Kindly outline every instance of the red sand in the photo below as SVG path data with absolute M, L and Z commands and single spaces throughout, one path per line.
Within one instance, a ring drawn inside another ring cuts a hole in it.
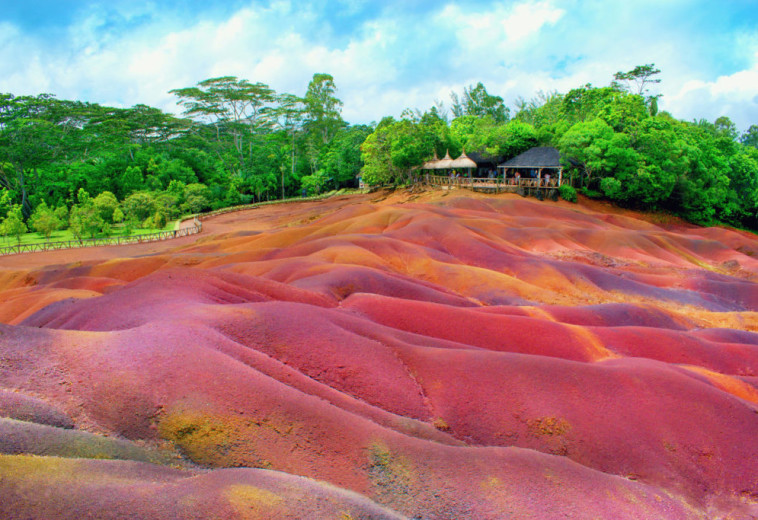
M 4 518 L 121 518 L 273 518 L 758 518 L 758 261 L 758 240 L 746 233 L 676 224 L 663 227 L 636 214 L 595 206 L 531 201 L 508 195 L 455 198 L 435 192 L 410 197 L 399 194 L 367 195 L 252 210 L 209 219 L 197 240 L 0 258 L 0 359 L 0 417 L 0 488 L 0 515 Z

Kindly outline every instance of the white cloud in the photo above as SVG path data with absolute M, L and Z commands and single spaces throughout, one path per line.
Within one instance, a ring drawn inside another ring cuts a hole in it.
M 511 43 L 527 39 L 530 35 L 538 33 L 545 25 L 555 25 L 563 16 L 565 12 L 561 9 L 556 8 L 547 2 L 536 2 L 516 5 L 513 10 L 502 22 L 502 26 L 509 42 Z
M 231 75 L 266 83 L 280 92 L 303 94 L 313 73 L 326 71 L 335 77 L 347 121 L 365 122 L 400 113 L 405 107 L 429 108 L 437 98 L 448 103 L 448 93 L 481 80 L 491 93 L 503 96 L 508 105 L 519 95 L 530 99 L 539 89 L 565 91 L 588 83 L 607 85 L 615 72 L 653 61 L 663 70 L 662 107 L 685 119 L 729 115 L 742 129 L 757 121 L 758 54 L 745 70 L 713 79 L 703 67 L 704 57 L 687 44 L 692 35 L 671 25 L 664 30 L 637 3 L 577 2 L 573 0 L 528 0 L 517 2 L 493 2 L 491 6 L 474 9 L 455 0 L 419 14 L 402 8 L 386 9 L 382 17 L 352 23 L 348 33 L 329 37 L 337 28 L 315 6 L 279 1 L 264 7 L 253 3 L 221 21 L 201 20 L 184 26 L 176 14 L 145 6 L 139 13 L 94 11 L 71 26 L 66 37 L 54 42 L 26 34 L 12 24 L 0 23 L 0 91 L 24 94 L 51 92 L 61 97 L 121 106 L 143 103 L 174 111 L 178 110 L 168 90 L 189 86 L 212 76 Z M 341 0 L 351 16 L 362 11 L 363 0 Z M 128 21 L 130 29 L 110 29 L 114 19 Z
M 5 47 L 11 45 L 15 41 L 20 38 L 20 32 L 17 27 L 8 22 L 0 22 L 0 46 Z
M 507 6 L 497 4 L 493 9 L 472 12 L 469 8 L 450 3 L 435 17 L 436 23 L 456 34 L 460 45 L 469 48 L 507 48 L 538 34 L 543 27 L 557 23 L 566 11 L 555 7 L 548 1 L 528 1 Z
M 728 115 L 740 130 L 744 130 L 753 124 L 758 124 L 758 53 L 756 53 L 754 62 L 751 68 L 730 75 L 720 76 L 715 81 L 692 80 L 684 83 L 679 90 L 663 97 L 661 107 L 684 119 L 694 119 L 705 118 L 712 121 L 721 116 Z
M 521 61 L 524 49 L 537 44 L 544 29 L 559 22 L 565 13 L 562 9 L 554 7 L 550 1 L 528 1 L 514 4 L 497 4 L 487 9 L 473 11 L 464 4 L 448 4 L 433 18 L 436 32 L 455 35 L 455 46 L 449 50 L 449 58 L 456 72 L 470 77 L 483 71 L 496 71 L 502 75 L 504 71 L 501 65 Z
M 132 33 L 102 38 L 106 18 L 102 12 L 92 13 L 71 28 L 65 48 L 50 48 L 41 40 L 25 42 L 23 52 L 12 44 L 0 43 L 0 53 L 14 74 L 0 77 L 0 90 L 24 93 L 52 91 L 61 97 L 80 98 L 86 94 L 86 100 L 117 105 L 144 103 L 175 111 L 174 98 L 167 93 L 170 89 L 188 86 L 208 77 L 223 75 L 234 75 L 268 83 L 277 90 L 303 93 L 313 72 L 328 72 L 334 75 L 345 105 L 344 117 L 353 121 L 377 120 L 387 114 L 397 114 L 407 106 L 429 107 L 434 100 L 475 80 L 474 70 L 449 78 L 423 77 L 418 84 L 410 84 L 402 76 L 415 66 L 415 49 L 408 48 L 406 27 L 399 18 L 370 19 L 354 30 L 352 37 L 342 47 L 331 47 L 307 35 L 310 28 L 322 23 L 316 12 L 279 1 L 266 9 L 243 8 L 226 20 L 217 23 L 205 22 L 167 32 L 164 28 L 177 25 L 160 18 Z M 457 43 L 471 51 L 475 50 L 484 63 L 493 55 L 487 49 L 491 38 L 475 39 L 486 31 L 476 29 L 481 20 L 494 24 L 490 33 L 500 46 L 527 38 L 546 24 L 555 23 L 562 13 L 545 2 L 529 2 L 513 7 L 497 6 L 494 11 L 470 14 L 458 26 Z M 436 32 L 449 26 L 466 11 L 454 5 L 442 10 L 424 37 L 430 44 Z M 452 54 L 439 57 L 439 67 L 456 67 L 456 57 Z

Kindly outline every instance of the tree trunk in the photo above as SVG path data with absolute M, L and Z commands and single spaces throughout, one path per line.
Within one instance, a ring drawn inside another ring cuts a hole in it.
M 294 180 L 295 166 L 295 160 L 296 156 L 295 151 L 295 133 L 293 130 L 292 136 L 292 140 L 291 163 L 291 175 Z M 284 199 L 285 197 L 284 176 L 284 173 L 282 170 L 281 189 L 281 198 Z
M 14 164 L 14 168 L 16 172 L 17 179 L 16 180 L 17 188 L 21 194 L 21 200 L 22 212 L 25 219 L 29 218 L 32 212 L 32 209 L 28 197 L 27 191 L 24 180 L 23 166 L 19 164 Z

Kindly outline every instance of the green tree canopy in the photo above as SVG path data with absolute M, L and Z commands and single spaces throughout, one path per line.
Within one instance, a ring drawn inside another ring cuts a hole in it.
M 29 221 L 31 228 L 45 236 L 45 238 L 49 240 L 53 232 L 57 230 L 61 227 L 62 223 L 53 209 L 49 208 L 43 200 L 35 209 Z
M 13 205 L 10 209 L 7 216 L 0 224 L 0 229 L 3 235 L 8 236 L 15 237 L 20 245 L 21 241 L 21 235 L 27 232 L 28 229 L 23 219 L 22 210 L 20 205 Z
M 649 86 L 660 83 L 662 79 L 655 77 L 662 72 L 656 68 L 654 64 L 638 65 L 632 70 L 625 72 L 618 71 L 614 76 L 615 82 L 623 82 L 628 90 L 642 96 L 649 92 Z
M 748 130 L 741 135 L 740 141 L 743 145 L 752 147 L 758 149 L 758 125 L 751 125 Z
M 464 116 L 489 117 L 498 123 L 504 123 L 509 119 L 510 111 L 505 105 L 502 97 L 489 94 L 484 84 L 480 82 L 474 86 L 464 87 L 463 95 L 459 97 L 455 92 L 451 92 L 452 110 L 454 116 L 459 117 Z

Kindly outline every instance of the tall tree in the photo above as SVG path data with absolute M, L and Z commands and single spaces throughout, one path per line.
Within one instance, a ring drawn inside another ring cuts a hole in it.
M 222 143 L 222 134 L 227 134 L 231 136 L 239 168 L 244 171 L 248 152 L 253 145 L 253 135 L 269 128 L 272 122 L 270 117 L 271 105 L 275 98 L 273 89 L 262 83 L 254 83 L 232 76 L 225 76 L 202 81 L 193 87 L 172 90 L 169 92 L 179 97 L 179 104 L 185 107 L 184 115 L 195 118 L 213 125 L 216 131 L 216 141 Z
M 505 123 L 509 118 L 509 110 L 504 104 L 502 97 L 489 94 L 483 84 L 480 82 L 474 87 L 468 87 L 464 93 L 464 101 L 466 105 L 466 114 L 482 117 L 490 116 L 494 119 L 496 123 Z
M 344 124 L 340 113 L 344 103 L 335 96 L 337 89 L 332 76 L 324 73 L 315 73 L 308 86 L 304 101 L 308 117 L 308 130 L 316 133 L 323 143 L 327 144 L 336 133 Z
M 341 129 L 330 144 L 324 155 L 323 167 L 326 177 L 332 181 L 337 189 L 341 186 L 352 185 L 363 164 L 361 157 L 360 146 L 372 131 L 370 127 L 363 125 L 356 125 Z
M 376 128 L 365 140 L 361 147 L 363 164 L 363 179 L 370 184 L 374 184 L 403 181 L 411 181 L 416 167 L 422 164 L 424 160 L 432 156 L 436 145 L 440 143 L 440 138 L 435 132 L 437 128 L 435 124 L 421 123 L 410 117 L 406 117 L 398 121 L 390 117 L 385 117 Z
M 510 111 L 505 105 L 502 97 L 489 94 L 484 84 L 480 82 L 475 86 L 464 87 L 464 91 L 463 95 L 459 97 L 457 93 L 451 91 L 452 111 L 454 116 L 459 117 L 466 115 L 481 117 L 490 116 L 496 123 L 503 123 L 509 120 L 510 115 Z
M 758 149 L 758 125 L 751 125 L 747 131 L 742 134 L 740 141 L 743 145 L 747 146 L 751 146 Z
M 726 116 L 721 116 L 714 121 L 714 127 L 718 135 L 722 137 L 725 137 L 731 140 L 737 140 L 739 134 L 738 133 L 737 128 L 734 122 L 732 122 L 730 118 Z
M 649 91 L 649 86 L 660 83 L 661 79 L 655 77 L 661 72 L 654 64 L 638 65 L 632 70 L 625 72 L 620 71 L 614 74 L 614 84 L 620 87 L 620 82 L 626 83 L 626 89 L 641 96 L 645 96 Z
M 306 138 L 306 151 L 311 168 L 311 173 L 315 174 L 318 170 L 321 153 L 335 136 L 338 130 L 345 125 L 341 115 L 342 101 L 335 96 L 337 89 L 332 76 L 324 73 L 316 73 L 309 84 L 304 99 L 304 103 L 307 117 L 305 122 Z
M 277 105 L 273 112 L 279 127 L 290 137 L 290 164 L 291 176 L 295 178 L 296 153 L 296 135 L 301 131 L 306 115 L 306 107 L 303 99 L 291 94 L 286 93 L 277 96 Z M 281 191 L 281 197 L 285 199 L 285 180 L 284 169 L 280 169 Z
M 393 117 L 387 116 L 381 120 L 374 130 L 365 140 L 361 147 L 362 158 L 364 165 L 362 172 L 364 181 L 370 185 L 383 184 L 394 181 L 399 177 L 400 171 L 394 164 L 392 160 L 392 146 L 395 133 L 393 127 L 397 122 Z
M 580 172 L 580 178 L 585 185 L 589 184 L 594 180 L 607 175 L 609 171 L 607 165 L 607 156 L 614 134 L 613 129 L 602 119 L 597 118 L 592 120 L 580 122 L 571 127 L 562 137 L 559 142 L 559 147 L 562 157 L 573 162 L 565 166 L 571 166 L 578 165 Z
M 39 166 L 55 158 L 57 152 L 65 141 L 62 131 L 70 121 L 66 118 L 60 119 L 61 113 L 50 109 L 56 104 L 56 100 L 48 95 L 16 97 L 10 94 L 1 94 L 0 99 L 0 186 L 10 190 L 18 194 L 23 214 L 28 217 L 31 213 L 32 206 L 29 200 L 29 184 L 37 182 Z

